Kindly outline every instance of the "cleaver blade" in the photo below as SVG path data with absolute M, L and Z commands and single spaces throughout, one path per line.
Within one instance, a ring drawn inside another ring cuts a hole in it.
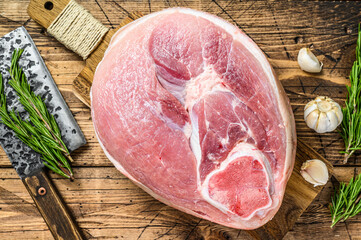
M 8 102 L 6 102 L 8 110 L 14 109 L 22 118 L 27 119 L 29 118 L 28 114 L 20 103 L 15 91 L 10 87 L 8 83 L 10 77 L 8 70 L 10 67 L 12 53 L 16 49 L 25 49 L 20 59 L 19 64 L 23 69 L 33 91 L 43 99 L 49 111 L 55 118 L 61 132 L 62 138 L 69 151 L 73 151 L 86 143 L 85 138 L 57 87 L 33 41 L 24 27 L 20 27 L 0 38 L 0 71 L 3 76 L 4 85 L 4 91 Z M 22 180 L 51 231 L 55 239 L 83 239 L 81 234 L 52 183 L 45 172 L 43 164 L 39 154 L 35 152 L 15 136 L 15 132 L 0 122 L 0 144 L 9 158 L 11 163 Z
M 73 151 L 86 143 L 84 136 L 58 89 L 55 83 L 30 36 L 24 27 L 21 27 L 0 38 L 0 72 L 2 73 L 5 84 L 5 92 L 7 100 L 7 104 L 8 110 L 13 109 L 26 119 L 29 116 L 20 103 L 15 91 L 10 87 L 8 83 L 10 77 L 8 70 L 10 67 L 11 56 L 14 50 L 20 48 L 25 50 L 20 59 L 19 64 L 23 69 L 33 91 L 42 97 L 49 111 L 54 117 L 59 126 L 62 136 L 64 142 L 70 151 Z M 13 166 L 21 178 L 25 178 L 40 169 L 44 167 L 39 155 L 33 151 L 16 137 L 14 132 L 5 125 L 0 123 L 0 143 L 8 156 Z

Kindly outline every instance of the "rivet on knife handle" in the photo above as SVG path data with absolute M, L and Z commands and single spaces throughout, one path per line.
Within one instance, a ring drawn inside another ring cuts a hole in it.
M 32 0 L 28 7 L 28 14 L 36 21 L 43 26 L 47 28 L 48 33 L 52 35 L 69 49 L 81 56 L 85 60 L 89 55 L 98 45 L 109 29 L 104 26 L 85 9 L 74 0 L 58 0 L 56 1 L 52 0 L 46 1 L 42 0 Z
M 42 216 L 47 224 L 53 235 L 54 239 L 59 240 L 80 240 L 85 239 L 82 235 L 77 226 L 75 222 L 72 218 L 68 210 L 64 204 L 50 180 L 44 171 L 39 171 L 32 176 L 22 179 L 23 182 L 34 201 Z

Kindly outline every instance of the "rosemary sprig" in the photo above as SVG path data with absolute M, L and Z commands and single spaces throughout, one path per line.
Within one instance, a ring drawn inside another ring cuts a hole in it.
M 361 149 L 361 95 L 361 32 L 361 28 L 359 24 L 358 33 L 358 38 L 356 48 L 356 59 L 353 65 L 350 75 L 350 86 L 346 86 L 348 91 L 348 95 L 345 102 L 345 106 L 342 110 L 343 114 L 343 120 L 341 126 L 341 135 L 344 141 L 345 145 L 345 151 L 340 152 L 344 154 L 344 163 L 347 163 L 348 159 L 352 156 L 354 152 Z
M 29 114 L 29 121 L 22 120 L 19 115 L 12 110 L 9 113 L 6 106 L 6 97 L 4 92 L 2 76 L 0 73 L 0 113 L 1 121 L 15 132 L 17 137 L 35 151 L 42 155 L 42 160 L 44 160 L 44 165 L 62 176 L 73 179 L 73 173 L 70 165 L 67 159 L 73 161 L 66 146 L 62 140 L 60 130 L 54 118 L 48 111 L 45 104 L 39 96 L 32 91 L 24 73 L 17 63 L 22 55 L 23 49 L 13 51 L 11 66 L 9 72 L 11 77 L 9 84 L 16 92 L 19 97 L 20 102 Z
M 361 200 L 360 202 L 361 194 L 361 173 L 356 178 L 352 178 L 348 184 L 341 182 L 339 187 L 337 191 L 336 191 L 331 199 L 331 203 L 330 208 L 332 217 L 332 221 L 331 228 L 335 226 L 338 222 L 342 222 L 356 215 L 361 212 Z

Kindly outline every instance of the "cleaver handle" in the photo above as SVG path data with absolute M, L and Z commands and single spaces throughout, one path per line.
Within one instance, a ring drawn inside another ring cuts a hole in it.
M 49 228 L 55 240 L 77 240 L 84 239 L 77 226 L 75 222 L 72 218 L 69 211 L 66 207 L 52 183 L 43 169 L 43 170 L 37 172 L 33 175 L 29 177 L 22 179 L 24 184 L 34 201 L 37 207 Z

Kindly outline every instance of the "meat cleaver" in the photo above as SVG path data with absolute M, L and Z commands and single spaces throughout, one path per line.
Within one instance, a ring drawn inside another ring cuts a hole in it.
M 0 72 L 2 73 L 5 84 L 5 92 L 7 99 L 7 104 L 8 110 L 13 109 L 26 119 L 28 118 L 27 113 L 21 105 L 15 92 L 8 84 L 9 76 L 8 70 L 10 66 L 11 59 L 11 55 L 15 49 L 23 48 L 24 51 L 20 60 L 19 64 L 23 69 L 34 92 L 42 97 L 49 111 L 55 118 L 61 131 L 63 141 L 71 152 L 86 143 L 84 136 L 72 115 L 42 59 L 35 45 L 30 36 L 24 27 L 21 27 L 0 38 Z M 45 172 L 45 168 L 39 155 L 18 139 L 10 128 L 0 122 L 0 143 L 28 191 L 52 233 L 55 239 L 63 239 L 67 240 L 78 239 L 83 239 L 83 237 L 52 183 Z

